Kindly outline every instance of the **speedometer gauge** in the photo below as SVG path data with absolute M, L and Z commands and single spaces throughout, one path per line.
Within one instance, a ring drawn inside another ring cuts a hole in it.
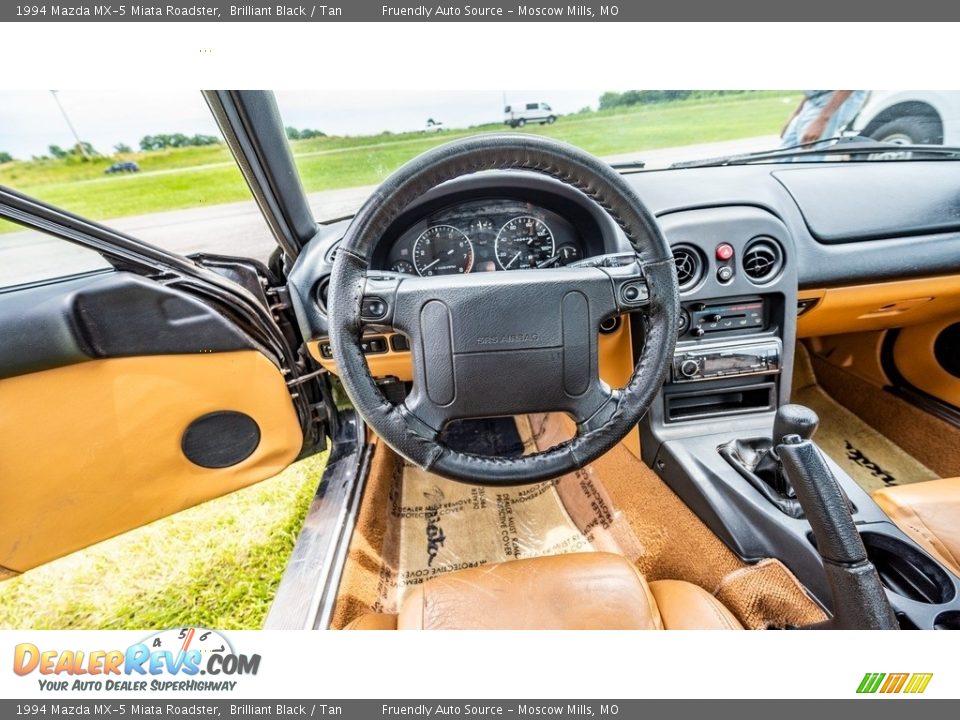
M 419 275 L 426 276 L 469 273 L 472 268 L 474 260 L 474 252 L 472 243 L 462 231 L 450 225 L 437 225 L 427 229 L 415 241 L 413 251 L 414 266 Z
M 519 216 L 508 221 L 499 231 L 495 243 L 497 261 L 503 270 L 534 268 L 550 260 L 554 255 L 554 238 L 551 229 L 541 220 L 532 216 Z

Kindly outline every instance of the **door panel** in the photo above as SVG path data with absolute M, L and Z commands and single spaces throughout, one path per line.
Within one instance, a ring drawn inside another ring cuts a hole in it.
M 893 348 L 893 358 L 896 368 L 906 381 L 918 389 L 943 402 L 960 408 L 960 343 L 960 319 L 955 317 L 937 322 L 903 328 L 896 337 Z
M 118 272 L 0 294 L 0 501 L 0 572 L 21 572 L 82 547 L 274 475 L 296 458 L 303 444 L 303 432 L 282 371 L 254 340 L 212 307 L 190 295 L 139 276 Z

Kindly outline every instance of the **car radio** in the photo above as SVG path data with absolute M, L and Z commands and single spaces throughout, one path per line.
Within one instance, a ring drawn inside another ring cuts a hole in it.
M 691 382 L 738 376 L 779 373 L 781 367 L 782 345 L 779 339 L 743 344 L 720 344 L 676 351 L 673 362 L 672 372 L 673 382 Z
M 766 329 L 767 305 L 762 297 L 750 297 L 733 300 L 686 302 L 682 308 L 679 331 L 679 335 L 697 338 L 715 334 L 732 334 L 756 332 Z

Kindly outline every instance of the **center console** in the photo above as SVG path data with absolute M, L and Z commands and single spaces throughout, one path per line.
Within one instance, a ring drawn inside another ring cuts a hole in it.
M 645 457 L 652 457 L 663 440 L 703 435 L 719 424 L 727 426 L 731 421 L 743 427 L 768 423 L 778 405 L 788 401 L 795 335 L 797 278 L 788 231 L 778 218 L 756 207 L 725 207 L 679 212 L 659 218 L 674 251 L 681 291 L 681 308 L 677 344 L 668 381 L 650 411 L 643 434 Z
M 828 579 L 810 525 L 788 484 L 778 475 L 770 457 L 776 409 L 789 403 L 796 337 L 797 277 L 794 247 L 789 232 L 777 217 L 753 205 L 684 210 L 658 218 L 674 251 L 681 291 L 681 312 L 676 349 L 669 376 L 640 426 L 642 457 L 731 550 L 748 562 L 773 557 L 781 559 L 825 608 L 833 611 Z M 838 483 L 901 628 L 957 627 L 960 623 L 960 580 L 937 563 L 896 527 L 863 489 L 828 457 L 827 467 Z

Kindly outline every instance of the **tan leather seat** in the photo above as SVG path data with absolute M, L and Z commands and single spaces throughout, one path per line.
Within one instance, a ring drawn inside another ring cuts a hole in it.
M 603 553 L 581 553 L 519 560 L 459 571 L 436 577 L 411 590 L 403 602 L 397 615 L 367 614 L 351 622 L 345 629 L 363 630 L 380 629 L 631 629 L 741 629 L 741 625 L 725 606 L 704 590 L 690 583 L 672 580 L 648 583 L 629 561 L 618 555 Z
M 960 477 L 956 477 L 885 488 L 873 492 L 873 498 L 895 524 L 930 554 L 960 576 Z

